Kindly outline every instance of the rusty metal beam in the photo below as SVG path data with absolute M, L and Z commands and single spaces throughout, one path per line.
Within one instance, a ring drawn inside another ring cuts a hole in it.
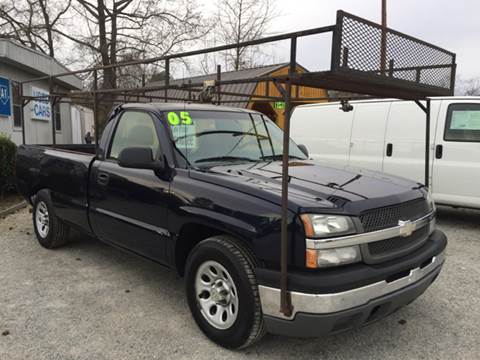
M 293 309 L 290 294 L 288 290 L 288 268 L 289 238 L 288 225 L 289 221 L 288 214 L 288 198 L 289 176 L 289 154 L 290 132 L 290 119 L 292 107 L 291 100 L 292 84 L 289 78 L 286 83 L 285 100 L 285 118 L 283 139 L 282 174 L 281 226 L 281 252 L 280 267 L 281 271 L 280 276 L 280 312 L 287 317 L 291 316 Z M 295 75 L 297 43 L 297 37 L 292 37 L 290 45 L 290 53 L 289 76 Z

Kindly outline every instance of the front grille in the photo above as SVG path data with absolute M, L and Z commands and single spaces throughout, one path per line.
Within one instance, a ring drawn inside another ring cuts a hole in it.
M 377 257 L 386 255 L 397 254 L 406 250 L 410 250 L 418 246 L 422 245 L 425 240 L 427 239 L 429 231 L 429 226 L 425 226 L 411 234 L 409 237 L 396 237 L 376 242 L 368 243 L 368 251 L 371 257 Z
M 411 201 L 393 206 L 371 210 L 364 212 L 359 216 L 365 232 L 375 231 L 391 227 L 399 226 L 398 225 L 399 220 L 410 220 L 412 221 L 420 218 L 426 215 L 429 211 L 427 202 L 424 198 Z

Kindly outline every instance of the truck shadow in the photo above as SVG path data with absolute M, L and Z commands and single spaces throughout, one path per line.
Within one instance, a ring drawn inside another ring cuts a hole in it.
M 465 226 L 472 225 L 475 227 L 480 224 L 480 210 L 466 209 L 460 208 L 456 208 L 444 206 L 439 206 L 437 209 L 437 219 L 440 224 L 446 224 L 457 225 L 460 223 Z

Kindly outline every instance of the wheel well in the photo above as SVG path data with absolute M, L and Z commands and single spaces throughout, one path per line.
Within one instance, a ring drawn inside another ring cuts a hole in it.
M 223 232 L 211 227 L 204 225 L 194 223 L 190 223 L 183 226 L 179 234 L 175 247 L 175 258 L 176 268 L 179 275 L 182 276 L 184 275 L 186 261 L 190 252 L 196 244 L 205 239 L 214 236 L 218 235 L 223 234 Z
M 49 189 L 45 187 L 40 187 L 40 186 L 36 188 L 30 190 L 29 197 L 28 196 L 31 205 L 33 205 L 34 201 L 35 201 L 35 197 L 37 196 L 39 192 L 45 190 L 48 194 L 50 197 L 50 191 Z

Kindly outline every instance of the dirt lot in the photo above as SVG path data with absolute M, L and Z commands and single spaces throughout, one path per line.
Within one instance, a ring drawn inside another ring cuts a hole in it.
M 3 198 L 0 197 L 0 212 L 20 203 L 24 201 L 23 197 L 16 193 L 12 193 L 9 192 L 5 193 Z
M 440 277 L 421 298 L 392 316 L 368 327 L 328 338 L 311 340 L 284 338 L 268 335 L 258 344 L 244 351 L 232 352 L 218 347 L 207 340 L 197 328 L 191 317 L 184 297 L 183 282 L 157 265 L 92 240 L 81 239 L 59 250 L 49 251 L 40 247 L 34 238 L 29 211 L 25 209 L 0 221 L 0 359 L 168 359 L 237 359 L 241 358 L 354 359 L 479 359 L 480 348 L 480 213 L 442 208 L 439 217 L 439 227 L 447 233 L 450 242 L 447 253 L 447 262 Z

